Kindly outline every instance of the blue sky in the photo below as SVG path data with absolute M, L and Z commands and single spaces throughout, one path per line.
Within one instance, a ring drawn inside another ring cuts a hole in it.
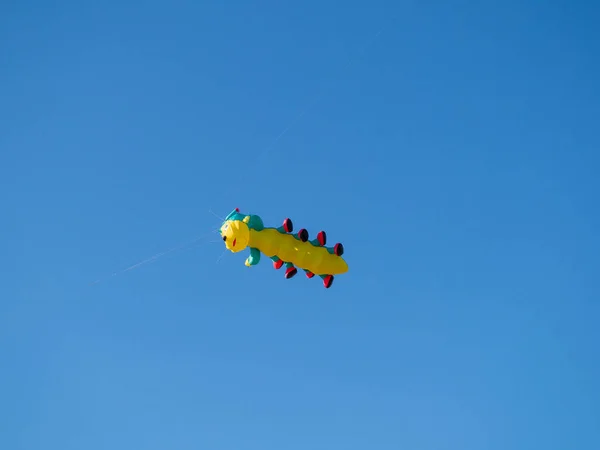
M 344 2 L 144 2 L 5 2 L 0 8 L 0 174 L 4 180 L 0 304 L 0 448 L 13 450 L 182 449 L 238 450 L 397 449 L 425 450 L 600 449 L 598 231 L 600 77 L 598 7 L 591 2 Z M 243 265 L 247 254 L 225 254 L 216 234 L 123 273 L 127 267 L 211 232 L 222 217 L 236 207 L 262 216 L 267 225 L 278 226 L 286 216 L 315 235 L 324 228 L 331 242 L 343 241 L 350 270 L 328 290 L 301 275 L 288 281 L 265 260 L 251 270 Z

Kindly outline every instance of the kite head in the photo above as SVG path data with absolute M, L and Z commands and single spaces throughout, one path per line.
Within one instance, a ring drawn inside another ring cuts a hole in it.
M 244 221 L 238 220 L 226 220 L 220 229 L 220 233 L 227 249 L 234 253 L 244 250 L 248 245 L 250 237 L 250 231 L 248 226 Z

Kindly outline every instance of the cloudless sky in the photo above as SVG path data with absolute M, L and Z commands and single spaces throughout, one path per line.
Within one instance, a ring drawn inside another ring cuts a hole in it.
M 0 172 L 2 183 L 0 306 L 0 448 L 7 450 L 189 450 L 391 450 L 593 450 L 600 448 L 599 208 L 600 54 L 599 8 L 594 2 L 536 1 L 472 2 L 334 1 L 20 1 L 0 5 Z M 326 290 L 318 277 L 308 280 L 302 272 L 289 281 L 265 258 L 253 269 L 243 265 L 247 254 L 225 254 L 215 231 L 222 217 L 234 208 L 260 215 L 268 226 L 279 226 L 286 216 L 312 234 L 326 229 L 330 243 L 344 242 L 350 270 Z M 156 256 L 127 272 L 123 269 Z

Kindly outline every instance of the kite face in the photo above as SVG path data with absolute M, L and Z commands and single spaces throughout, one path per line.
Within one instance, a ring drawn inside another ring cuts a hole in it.
M 239 252 L 247 248 L 250 238 L 250 231 L 247 224 L 239 220 L 227 220 L 222 226 L 220 230 L 221 235 L 227 249 L 234 253 Z
M 330 288 L 335 275 L 344 273 L 348 271 L 348 265 L 342 257 L 345 248 L 340 242 L 331 247 L 326 246 L 327 237 L 325 231 L 320 231 L 315 239 L 309 241 L 308 230 L 302 229 L 293 235 L 293 222 L 287 217 L 280 227 L 265 227 L 259 215 L 244 215 L 236 208 L 226 218 L 220 229 L 220 233 L 227 249 L 235 254 L 250 247 L 250 254 L 245 263 L 248 267 L 258 264 L 262 253 L 270 258 L 276 270 L 286 265 L 285 278 L 289 279 L 296 275 L 299 268 L 303 270 L 309 279 L 316 275 L 322 278 L 325 287 Z

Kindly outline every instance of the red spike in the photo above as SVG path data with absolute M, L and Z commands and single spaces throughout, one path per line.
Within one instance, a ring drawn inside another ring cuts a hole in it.
M 235 211 L 239 213 L 240 212 L 239 207 L 238 209 L 236 206 Z

